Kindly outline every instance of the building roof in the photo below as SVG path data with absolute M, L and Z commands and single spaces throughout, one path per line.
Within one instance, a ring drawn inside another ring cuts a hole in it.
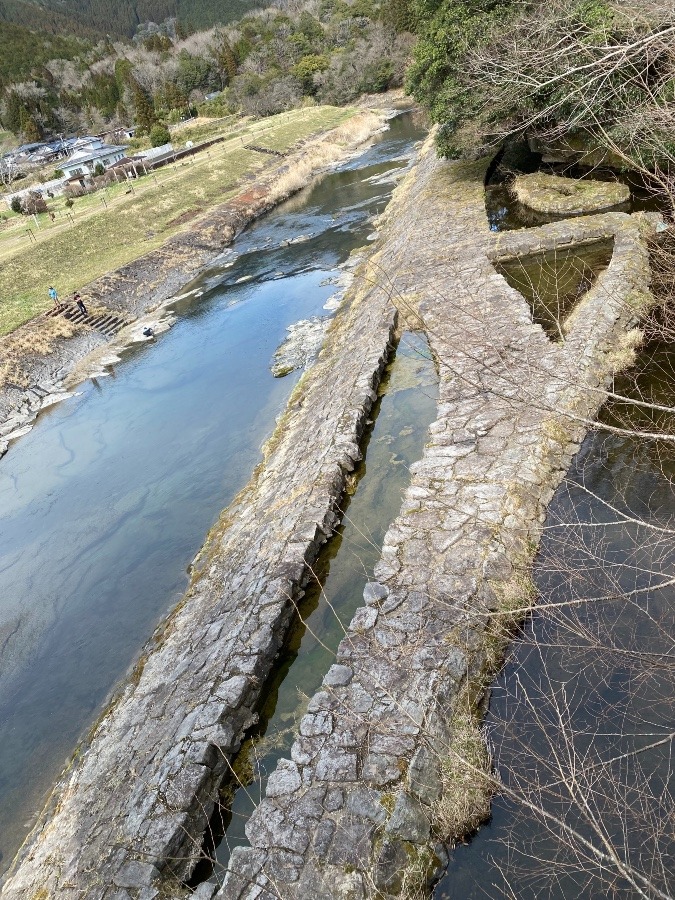
M 46 142 L 33 142 L 35 143 L 23 144 L 16 148 L 16 153 L 29 153 L 34 151 L 42 147 L 46 146 Z
M 94 161 L 102 158 L 112 153 L 125 152 L 127 148 L 117 145 L 105 145 L 88 151 L 84 149 L 76 151 L 63 163 L 62 168 Z

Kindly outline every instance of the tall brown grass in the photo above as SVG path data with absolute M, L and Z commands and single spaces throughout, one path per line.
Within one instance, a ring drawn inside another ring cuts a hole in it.
M 306 185 L 314 173 L 333 164 L 344 157 L 345 151 L 357 147 L 383 127 L 386 119 L 383 114 L 368 110 L 358 114 L 331 131 L 318 141 L 312 143 L 293 165 L 289 171 L 281 175 L 272 185 L 269 196 L 274 201 L 282 200 Z
M 78 333 L 78 326 L 63 318 L 45 318 L 41 317 L 16 332 L 4 337 L 0 343 L 0 387 L 11 386 L 26 388 L 31 385 L 30 363 L 34 358 L 48 355 L 60 339 L 69 338 Z

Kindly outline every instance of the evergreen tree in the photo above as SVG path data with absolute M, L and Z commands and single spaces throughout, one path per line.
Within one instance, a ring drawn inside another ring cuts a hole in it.
M 24 124 L 23 131 L 24 138 L 27 143 L 32 143 L 40 141 L 43 136 L 42 130 L 32 115 L 27 118 Z
M 143 131 L 148 132 L 157 120 L 157 117 L 150 96 L 146 90 L 134 79 L 131 85 L 131 90 L 135 121 L 138 127 Z
M 415 17 L 410 0 L 386 0 L 382 8 L 382 14 L 384 21 L 394 29 L 398 33 L 415 31 Z
M 158 122 L 151 127 L 150 134 L 151 145 L 154 147 L 162 146 L 171 142 L 170 133 L 166 125 L 163 123 Z
M 132 78 L 132 63 L 127 59 L 123 57 L 117 59 L 115 63 L 114 70 L 115 78 L 117 83 L 120 96 L 123 94 L 125 88 L 130 85 Z
M 26 115 L 22 99 L 15 91 L 9 91 L 6 95 L 4 105 L 4 113 L 2 119 L 2 123 L 4 127 L 15 134 L 20 133 L 23 129 L 23 125 Z
M 226 36 L 222 35 L 219 44 L 215 49 L 214 55 L 219 69 L 224 86 L 228 84 L 237 74 L 237 62 L 235 54 Z

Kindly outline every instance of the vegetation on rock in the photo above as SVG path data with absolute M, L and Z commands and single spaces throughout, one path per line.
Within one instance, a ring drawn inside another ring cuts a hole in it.
M 433 120 L 441 124 L 440 149 L 450 157 L 488 152 L 507 138 L 524 134 L 550 141 L 575 136 L 580 147 L 601 145 L 611 148 L 630 165 L 635 164 L 653 168 L 666 165 L 675 150 L 672 105 L 675 81 L 675 29 L 672 24 L 672 5 L 649 0 L 643 3 L 614 0 L 553 0 L 549 2 L 497 2 L 493 0 L 412 0 L 419 29 L 419 39 L 406 83 L 413 94 L 430 109 Z

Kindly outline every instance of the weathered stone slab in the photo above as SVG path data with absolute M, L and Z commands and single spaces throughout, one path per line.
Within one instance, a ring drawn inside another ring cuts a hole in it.
M 337 523 L 346 476 L 360 457 L 359 445 L 393 341 L 396 313 L 387 291 L 356 281 L 332 323 L 319 359 L 296 388 L 251 483 L 223 515 L 195 563 L 191 585 L 183 601 L 156 634 L 154 642 L 55 791 L 48 811 L 41 817 L 2 888 L 3 900 L 76 896 L 94 900 L 123 896 L 137 900 L 153 884 L 178 886 L 200 856 L 203 835 L 213 808 L 217 787 L 247 728 L 255 721 L 254 707 L 281 645 L 301 594 L 307 568 Z M 278 799 L 298 789 L 297 764 L 290 762 L 270 780 L 270 793 Z M 316 765 L 327 779 L 356 772 L 356 757 L 346 752 Z M 304 854 L 311 838 L 305 825 L 289 828 L 286 851 Z M 306 732 L 325 737 L 331 720 L 322 712 L 306 718 Z M 337 668 L 334 680 L 346 683 L 346 671 Z M 285 877 L 291 877 L 296 867 L 284 864 Z
M 537 212 L 562 216 L 575 216 L 605 211 L 628 204 L 630 197 L 630 189 L 620 182 L 609 182 L 590 179 L 573 179 L 539 172 L 517 176 L 513 184 L 513 191 L 519 202 Z
M 478 748 L 478 776 L 488 758 L 475 723 L 477 706 L 507 638 L 503 623 L 532 603 L 527 574 L 549 502 L 604 397 L 604 382 L 616 366 L 625 364 L 630 341 L 625 336 L 648 297 L 649 265 L 642 233 L 646 219 L 615 213 L 499 236 L 489 234 L 484 208 L 481 167 L 439 162 L 430 143 L 388 211 L 388 241 L 377 263 L 386 274 L 402 315 L 423 323 L 440 370 L 439 412 L 422 459 L 411 467 L 412 480 L 398 517 L 386 535 L 375 577 L 337 652 L 335 662 L 309 707 L 314 717 L 330 716 L 331 728 L 321 743 L 321 768 L 298 740 L 292 751 L 301 784 L 282 804 L 268 795 L 247 825 L 247 834 L 256 851 L 237 850 L 217 897 L 221 900 L 252 900 L 261 891 L 285 900 L 411 896 L 445 863 L 444 838 L 438 811 L 443 806 L 446 828 L 472 827 L 472 822 L 453 822 L 453 792 L 464 791 L 461 773 L 467 740 Z M 495 271 L 492 259 L 612 236 L 615 250 L 611 263 L 566 322 L 566 339 L 555 345 L 532 320 L 526 300 Z M 309 843 L 302 867 L 287 881 L 269 853 L 283 841 L 290 812 L 318 785 L 343 799 L 339 805 L 325 806 L 313 830 L 324 835 L 320 853 Z M 262 850 L 267 855 L 250 882 L 241 873 Z M 345 744 L 349 747 L 350 766 L 341 767 Z

